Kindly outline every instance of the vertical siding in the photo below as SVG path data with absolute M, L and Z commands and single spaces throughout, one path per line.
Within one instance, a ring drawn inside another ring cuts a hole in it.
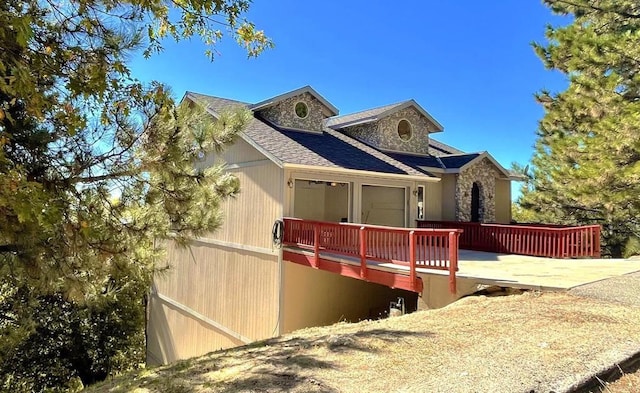
M 497 223 L 501 223 L 506 224 L 510 223 L 511 219 L 511 182 L 508 180 L 500 179 L 496 179 L 495 188 L 495 219 Z
M 442 195 L 442 220 L 449 221 L 456 221 L 456 175 L 452 174 L 444 174 L 441 179 Z
M 256 340 L 271 337 L 278 322 L 278 260 L 276 255 L 265 255 L 195 242 L 188 248 L 180 248 L 170 241 L 167 245 L 167 257 L 171 264 L 170 270 L 156 278 L 155 287 L 158 293 L 218 323 L 233 332 L 252 340 Z M 150 307 L 149 350 L 151 357 L 164 362 L 203 354 L 213 350 L 242 344 L 242 342 L 207 324 L 152 295 Z
M 216 162 L 223 161 L 229 164 L 233 164 L 242 163 L 261 160 L 265 159 L 265 156 L 249 144 L 242 139 L 238 138 L 232 145 L 219 154 L 210 153 L 206 155 L 205 159 L 202 165 L 207 166 L 211 166 Z
M 240 194 L 222 203 L 223 224 L 218 230 L 193 243 L 187 248 L 179 248 L 172 242 L 167 243 L 167 261 L 171 269 L 155 278 L 154 285 L 158 295 L 152 295 L 149 304 L 148 341 L 148 358 L 153 363 L 166 363 L 215 350 L 243 344 L 243 342 L 271 337 L 278 328 L 280 267 L 278 261 L 278 251 L 273 248 L 271 230 L 274 220 L 280 218 L 284 188 L 282 170 L 244 141 L 239 140 L 217 157 L 210 155 L 198 165 L 208 166 L 223 159 L 229 166 L 229 170 L 240 179 Z
M 222 203 L 223 221 L 221 228 L 207 237 L 230 242 L 266 248 L 272 248 L 271 228 L 275 220 L 280 219 L 283 187 L 282 170 L 271 162 L 262 165 L 240 168 L 230 171 L 240 179 L 240 194 L 236 197 Z
M 430 182 L 425 184 L 425 218 L 428 220 L 435 220 L 437 221 L 442 219 L 442 182 Z

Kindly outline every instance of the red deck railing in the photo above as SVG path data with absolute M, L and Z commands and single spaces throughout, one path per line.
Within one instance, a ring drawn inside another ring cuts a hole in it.
M 457 229 L 419 229 L 387 227 L 358 224 L 324 222 L 291 218 L 284 218 L 284 235 L 283 244 L 314 250 L 314 266 L 318 267 L 321 252 L 343 255 L 358 258 L 360 262 L 360 277 L 366 279 L 368 270 L 367 261 L 386 262 L 408 266 L 411 283 L 415 283 L 417 279 L 416 267 L 449 271 L 451 292 L 456 293 L 456 272 L 458 268 L 458 238 L 462 231 Z
M 571 258 L 600 257 L 600 225 L 574 227 L 566 227 L 554 226 L 544 227 L 536 225 L 513 225 L 485 224 L 469 222 L 433 221 L 417 221 L 418 227 L 423 228 L 455 228 L 463 230 L 459 243 L 460 248 L 472 250 L 558 258 Z

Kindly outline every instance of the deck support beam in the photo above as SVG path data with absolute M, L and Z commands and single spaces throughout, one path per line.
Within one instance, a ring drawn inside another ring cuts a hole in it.
M 424 288 L 422 279 L 418 277 L 412 281 L 409 275 L 368 268 L 366 278 L 361 277 L 361 266 L 325 259 L 319 256 L 318 267 L 315 266 L 315 256 L 300 252 L 295 252 L 283 250 L 283 260 L 318 269 L 365 281 L 414 292 L 421 294 Z

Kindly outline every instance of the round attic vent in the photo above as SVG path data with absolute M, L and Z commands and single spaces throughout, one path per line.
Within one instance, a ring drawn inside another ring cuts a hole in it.
M 412 127 L 409 121 L 405 119 L 401 119 L 403 120 L 400 120 L 397 127 L 397 131 L 399 136 L 402 140 L 407 141 L 411 139 L 412 135 Z
M 294 109 L 295 113 L 297 117 L 303 119 L 307 117 L 308 115 L 308 108 L 305 102 L 300 101 L 295 104 Z

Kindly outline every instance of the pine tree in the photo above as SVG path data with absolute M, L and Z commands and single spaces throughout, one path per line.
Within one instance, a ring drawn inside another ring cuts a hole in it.
M 0 2 L 0 311 L 0 391 L 29 391 L 70 388 L 137 365 L 143 359 L 144 299 L 158 259 L 162 254 L 161 242 L 169 237 L 183 243 L 190 238 L 216 229 L 220 224 L 220 202 L 238 192 L 238 180 L 217 167 L 197 171 L 193 161 L 201 151 L 224 149 L 248 121 L 251 113 L 240 109 L 222 114 L 216 123 L 199 107 L 176 106 L 167 87 L 157 82 L 146 86 L 131 77 L 126 60 L 134 50 L 143 50 L 147 56 L 160 50 L 163 38 L 183 39 L 198 34 L 209 46 L 208 56 L 215 54 L 215 43 L 225 34 L 233 36 L 253 57 L 272 45 L 269 39 L 242 18 L 250 3 L 243 0 L 194 0 L 184 1 L 142 0 L 9 0 Z
M 640 2 L 629 0 L 545 0 L 554 13 L 573 16 L 572 23 L 563 27 L 546 27 L 547 45 L 534 44 L 534 48 L 548 69 L 559 71 L 567 76 L 569 88 L 559 93 L 543 91 L 536 96 L 545 109 L 545 115 L 540 122 L 530 178 L 519 201 L 520 206 L 536 215 L 539 221 L 569 224 L 601 224 L 603 228 L 603 254 L 620 257 L 628 240 L 640 235 L 640 113 Z

